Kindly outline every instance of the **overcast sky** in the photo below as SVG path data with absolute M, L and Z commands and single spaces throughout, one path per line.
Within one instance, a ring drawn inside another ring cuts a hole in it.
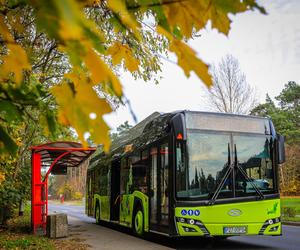
M 228 37 L 208 28 L 200 32 L 201 36 L 188 43 L 197 51 L 199 57 L 209 64 L 220 62 L 218 61 L 227 54 L 231 54 L 239 60 L 242 71 L 245 73 L 248 83 L 256 88 L 261 102 L 264 101 L 266 93 L 269 93 L 271 97 L 278 95 L 284 86 L 290 79 L 300 83 L 300 0 L 262 0 L 258 2 L 267 9 L 268 15 L 263 15 L 257 12 L 249 12 L 230 17 L 232 20 L 231 29 Z M 204 102 L 203 97 L 205 92 L 203 83 L 193 74 L 190 78 L 186 78 L 181 68 L 167 61 L 163 61 L 163 66 L 161 75 L 163 78 L 158 86 L 151 82 L 136 81 L 127 74 L 124 74 L 121 79 L 126 97 L 130 100 L 133 110 L 137 117 L 138 121 L 140 121 L 155 111 L 164 112 L 186 109 L 191 110 L 207 110 L 207 106 Z M 106 120 L 113 129 L 127 120 L 133 125 L 135 124 L 127 107 L 121 107 L 114 113 L 106 117 Z

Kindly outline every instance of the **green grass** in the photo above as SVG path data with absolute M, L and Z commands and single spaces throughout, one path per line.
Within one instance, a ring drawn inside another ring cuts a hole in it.
M 7 228 L 0 229 L 0 249 L 37 249 L 37 250 L 41 249 L 45 249 L 54 250 L 55 246 L 51 240 L 45 237 L 37 236 L 31 234 L 31 209 L 30 204 L 26 204 L 24 212 L 24 216 L 17 216 L 17 211 L 15 211 L 15 216 L 9 220 Z
M 286 208 L 290 208 L 295 211 L 296 216 L 294 217 L 289 217 L 285 214 L 282 215 L 282 221 L 289 221 L 296 222 L 300 222 L 300 198 L 290 198 L 284 197 L 286 198 L 281 198 L 281 211 L 283 212 Z
M 31 231 L 31 207 L 29 203 L 25 207 L 24 216 L 18 216 L 17 210 L 16 210 L 13 218 L 8 221 L 7 227 L 3 228 L 0 227 L 0 250 L 6 250 L 10 249 L 19 250 L 45 250 L 66 250 L 75 249 L 84 250 L 88 249 L 88 245 L 84 241 L 86 240 L 75 237 L 70 237 L 63 239 L 50 239 L 46 237 L 33 235 Z
M 286 217 L 284 216 L 281 218 L 283 222 L 300 222 L 300 217 Z
M 46 249 L 53 250 L 56 248 L 55 247 L 51 240 L 48 239 L 48 238 L 36 236 L 28 234 L 15 233 L 9 232 L 5 231 L 7 232 L 1 232 L 0 235 L 0 249 L 24 249 L 32 250 L 30 249 L 41 250 Z
M 300 198 L 281 198 L 281 206 L 284 207 L 294 207 L 296 210 L 297 214 L 300 214 Z

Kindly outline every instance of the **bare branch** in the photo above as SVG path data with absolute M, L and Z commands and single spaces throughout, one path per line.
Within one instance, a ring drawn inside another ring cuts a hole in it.
M 245 74 L 241 71 L 238 60 L 231 55 L 227 55 L 226 57 L 222 59 L 218 66 L 212 66 L 213 87 L 208 91 L 208 102 L 211 108 L 218 111 L 228 113 L 243 114 L 247 114 L 256 105 L 257 101 L 255 90 L 247 83 Z

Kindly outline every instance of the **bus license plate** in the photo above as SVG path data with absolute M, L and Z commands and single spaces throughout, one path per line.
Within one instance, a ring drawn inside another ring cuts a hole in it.
M 245 226 L 233 226 L 229 227 L 223 227 L 223 230 L 224 234 L 246 234 L 247 232 L 247 227 Z

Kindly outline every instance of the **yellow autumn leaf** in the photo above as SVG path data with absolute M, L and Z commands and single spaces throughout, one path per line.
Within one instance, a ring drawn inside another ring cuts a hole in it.
M 0 14 L 0 34 L 3 38 L 3 40 L 7 41 L 9 43 L 14 43 L 14 40 L 7 27 L 4 21 L 3 15 L 2 17 Z
M 4 40 L 8 41 L 7 46 L 7 54 L 1 57 L 1 59 L 3 63 L 0 67 L 0 78 L 8 78 L 11 73 L 14 73 L 14 78 L 15 76 L 16 83 L 20 83 L 23 77 L 23 69 L 27 69 L 30 70 L 31 66 L 28 60 L 27 55 L 25 51 L 20 45 L 15 42 L 6 25 L 2 16 L 0 16 L 0 34 L 3 38 Z
M 21 21 L 21 18 L 19 14 L 16 14 L 11 12 L 7 15 L 9 22 L 10 26 L 14 28 L 13 29 L 20 33 L 24 32 L 25 30 L 23 25 Z
M 174 28 L 178 26 L 183 36 L 190 38 L 192 34 L 193 27 L 197 27 L 197 29 L 198 29 L 202 28 L 205 24 L 202 20 L 201 16 L 199 14 L 199 8 L 195 8 L 195 2 L 197 5 L 197 1 L 176 1 L 176 2 L 168 4 L 163 5 L 163 8 L 169 25 Z
M 120 96 L 122 95 L 122 87 L 120 82 L 111 69 L 107 66 L 96 52 L 90 47 L 91 48 L 87 48 L 87 51 L 85 56 L 83 59 L 84 62 L 91 74 L 90 76 L 92 80 L 94 85 L 102 83 L 104 91 L 108 86 L 106 85 L 110 83 L 115 95 Z
M 61 20 L 60 22 L 60 26 L 59 33 L 62 39 L 66 40 L 76 40 L 81 38 L 82 36 L 82 31 L 80 27 L 74 23 L 72 22 L 66 22 L 65 20 Z
M 15 44 L 10 44 L 8 45 L 7 46 L 8 50 L 8 54 L 2 57 L 3 62 L 4 62 L 0 67 L 1 70 L 0 77 L 7 77 L 10 73 L 14 73 L 16 83 L 20 83 L 23 77 L 23 70 L 25 69 L 30 70 L 31 66 L 28 60 L 26 53 L 23 48 L 19 45 Z
M 208 65 L 206 64 L 200 59 L 196 56 L 196 52 L 186 44 L 179 40 L 175 38 L 168 32 L 161 27 L 159 25 L 157 29 L 158 33 L 162 34 L 169 39 L 170 45 L 169 49 L 176 54 L 178 61 L 178 65 L 183 69 L 186 76 L 189 77 L 191 71 L 194 71 L 199 78 L 209 87 L 212 85 L 212 80 L 210 75 L 208 71 Z
M 215 28 L 226 35 L 228 35 L 230 29 L 230 25 L 231 21 L 228 16 L 229 13 L 234 14 L 246 11 L 247 9 L 247 1 L 223 0 L 225 1 L 212 1 L 212 4 L 208 3 L 207 6 L 207 10 L 204 14 L 205 19 L 210 20 L 211 20 L 212 26 L 214 28 Z
M 0 187 L 3 181 L 4 183 L 5 178 L 5 174 L 4 173 L 0 171 Z
M 124 49 L 122 49 L 122 44 L 118 42 L 115 42 L 114 44 L 107 49 L 107 53 L 112 56 L 112 62 L 115 66 L 116 65 L 120 64 L 122 60 L 124 57 Z
M 119 42 L 115 42 L 112 46 L 108 48 L 107 53 L 112 56 L 112 63 L 115 65 L 120 64 L 122 60 L 123 58 L 127 69 L 131 72 L 138 71 L 139 61 L 139 60 L 135 58 L 131 50 L 128 45 L 124 45 Z
M 230 27 L 230 20 L 228 16 L 229 13 L 235 14 L 239 12 L 247 11 L 247 1 L 225 0 L 220 1 L 204 0 L 187 0 L 185 1 L 168 1 L 168 4 L 164 4 L 163 7 L 168 23 L 172 28 L 178 27 L 184 37 L 191 38 L 193 27 L 197 31 L 205 27 L 208 21 L 211 19 L 212 27 L 227 35 L 229 31 Z
M 64 82 L 60 85 L 55 86 L 51 88 L 51 91 L 56 98 L 59 108 L 59 118 L 60 122 L 67 123 L 71 125 L 76 131 L 81 142 L 86 146 L 85 133 L 89 132 L 91 135 L 95 143 L 103 144 L 106 150 L 108 150 L 110 145 L 109 128 L 103 120 L 103 115 L 112 112 L 111 108 L 105 99 L 99 97 L 94 90 L 92 85 L 87 84 L 87 79 L 79 84 L 73 85 L 74 89 L 73 89 L 68 82 Z M 90 114 L 95 114 L 95 119 L 90 118 Z
M 180 41 L 180 40 L 175 39 L 171 42 L 170 46 L 170 50 L 174 52 L 177 56 L 178 60 L 178 64 L 184 71 L 186 76 L 189 77 L 191 71 L 194 71 L 199 78 L 209 87 L 213 84 L 212 83 L 211 77 L 208 72 L 208 65 L 206 64 L 196 56 L 196 52 L 187 45 Z
M 127 9 L 125 0 L 108 0 L 107 2 L 107 6 L 116 14 L 118 15 L 122 22 L 128 29 L 132 31 L 136 38 L 140 40 L 142 39 L 139 29 L 140 28 L 140 24 L 136 21 L 136 19 Z

